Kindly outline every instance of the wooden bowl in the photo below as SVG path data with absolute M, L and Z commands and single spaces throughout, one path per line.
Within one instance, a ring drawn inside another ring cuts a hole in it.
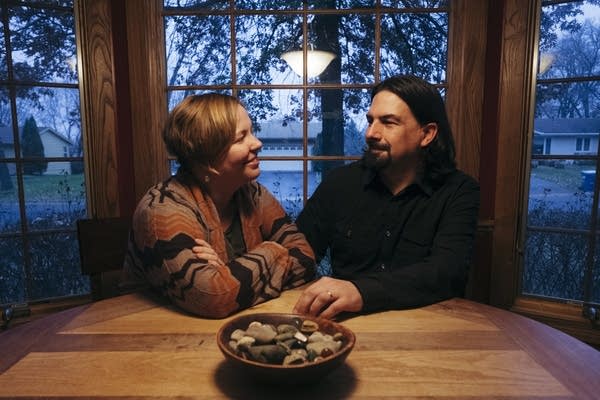
M 217 345 L 227 360 L 240 370 L 245 373 L 264 382 L 275 384 L 284 384 L 305 383 L 318 380 L 343 364 L 345 360 L 355 345 L 355 336 L 352 331 L 339 323 L 325 319 L 294 314 L 276 313 L 257 313 L 237 316 L 231 319 L 221 326 L 217 334 Z M 263 363 L 247 359 L 237 354 L 229 345 L 231 333 L 237 329 L 246 330 L 251 322 L 255 321 L 276 326 L 282 324 L 298 325 L 298 321 L 308 320 L 316 322 L 319 326 L 318 330 L 323 333 L 332 335 L 340 331 L 343 336 L 341 349 L 332 355 L 316 361 L 293 365 L 283 365 Z

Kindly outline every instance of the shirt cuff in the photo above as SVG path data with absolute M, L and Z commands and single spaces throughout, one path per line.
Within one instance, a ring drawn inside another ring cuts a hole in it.
M 363 305 L 362 312 L 371 312 L 383 309 L 390 306 L 391 302 L 387 295 L 383 286 L 378 280 L 372 277 L 365 277 L 363 278 L 355 279 L 350 281 L 358 288 L 363 300 Z

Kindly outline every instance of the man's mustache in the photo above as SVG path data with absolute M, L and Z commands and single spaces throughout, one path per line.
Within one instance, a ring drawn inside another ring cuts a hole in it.
M 389 150 L 389 146 L 387 144 L 383 143 L 371 143 L 367 142 L 363 147 L 363 151 L 366 152 L 373 150 L 385 151 Z

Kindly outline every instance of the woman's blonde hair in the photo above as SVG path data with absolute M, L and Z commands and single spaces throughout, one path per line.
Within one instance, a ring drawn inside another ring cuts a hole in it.
M 198 165 L 211 170 L 226 153 L 235 140 L 237 120 L 237 105 L 243 106 L 239 99 L 229 95 L 216 93 L 210 93 L 201 95 L 190 95 L 180 102 L 170 113 L 163 131 L 163 139 L 169 152 L 176 157 L 181 167 L 191 172 L 194 166 Z

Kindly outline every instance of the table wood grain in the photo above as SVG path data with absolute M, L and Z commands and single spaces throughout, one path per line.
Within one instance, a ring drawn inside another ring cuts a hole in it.
M 356 333 L 356 346 L 344 365 L 314 384 L 291 388 L 285 385 L 270 385 L 252 380 L 227 363 L 216 345 L 216 332 L 225 320 L 202 319 L 187 314 L 160 300 L 146 294 L 136 293 L 97 302 L 58 313 L 8 330 L 0 334 L 0 398 L 90 398 L 195 399 L 240 398 L 246 399 L 365 398 L 421 399 L 426 398 L 457 399 L 600 399 L 600 352 L 562 332 L 513 313 L 463 299 L 454 299 L 418 309 L 390 311 L 346 318 L 341 322 Z M 290 312 L 300 292 L 292 289 L 280 297 L 242 312 Z

